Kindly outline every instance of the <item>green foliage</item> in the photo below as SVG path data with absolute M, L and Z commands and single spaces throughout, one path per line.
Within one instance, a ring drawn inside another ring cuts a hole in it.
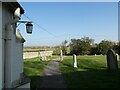
M 67 54 L 67 48 L 69 47 L 65 46 L 61 46 L 61 48 L 64 56 L 65 55 Z
M 61 50 L 62 48 L 63 55 L 66 55 L 67 53 L 68 48 L 66 44 L 69 42 L 66 40 L 65 39 L 62 43 Z
M 60 50 L 61 50 L 60 46 L 56 46 L 55 48 L 54 46 L 53 55 L 60 55 Z
M 69 41 L 65 40 L 62 42 L 62 46 L 66 46 L 66 45 L 68 42 Z
M 85 38 L 77 39 L 71 39 L 70 50 L 71 48 L 71 54 L 82 55 L 90 54 L 91 44 L 93 41 L 94 40 L 88 37 L 83 37 Z
M 97 55 L 101 54 L 105 55 L 109 49 L 113 48 L 117 54 L 117 51 L 119 54 L 119 49 L 118 51 L 119 47 L 120 46 L 114 46 L 114 43 L 110 41 L 106 40 L 102 40 L 99 44 L 95 44 L 93 47 L 93 42 L 94 40 L 88 37 L 83 37 L 85 38 L 77 39 L 71 39 L 70 48 L 71 54 L 82 55 L 90 55 L 88 54 L 92 55 L 97 54 Z
M 96 55 L 94 54 L 99 55 L 101 54 L 101 53 L 97 44 L 93 47 L 91 45 L 90 55 Z
M 120 50 L 120 46 L 118 45 L 114 45 L 113 48 L 114 51 L 120 55 L 120 51 L 118 50 Z
M 79 55 L 92 55 L 97 54 L 97 55 L 101 54 L 105 55 L 109 48 L 110 50 L 111 48 L 117 53 L 120 55 L 120 46 L 118 45 L 114 45 L 114 42 L 113 42 L 106 40 L 102 40 L 100 43 L 96 44 L 92 43 L 95 41 L 91 38 L 87 37 L 84 37 L 80 39 L 71 39 L 71 42 L 68 46 L 68 42 L 69 41 L 65 40 L 60 44 L 62 45 L 52 47 L 48 46 L 44 46 L 32 47 L 24 47 L 24 52 L 37 52 L 46 50 L 51 51 L 53 51 L 53 55 L 60 55 L 60 50 L 62 50 L 64 55 L 74 54 Z
M 106 40 L 102 40 L 99 44 L 98 47 L 101 54 L 105 55 L 107 52 L 107 51 L 113 47 L 113 43 L 110 41 Z
M 70 88 L 110 88 L 114 89 L 115 88 L 119 88 L 119 80 L 120 70 L 117 70 L 119 71 L 113 72 L 107 71 L 106 58 L 106 56 L 98 55 L 100 56 L 77 56 L 77 63 L 78 67 L 77 68 L 73 68 L 73 64 L 71 63 L 73 63 L 72 56 L 66 57 L 64 59 L 60 64 L 60 67 L 62 71 L 62 73 L 64 77 L 64 79 L 69 89 Z M 120 60 L 119 62 L 119 69 L 120 69 Z

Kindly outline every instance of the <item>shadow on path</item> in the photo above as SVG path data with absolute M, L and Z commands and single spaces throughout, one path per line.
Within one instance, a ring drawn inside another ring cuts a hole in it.
M 60 70 L 59 63 L 59 61 L 61 60 L 58 59 L 50 61 L 46 67 L 45 66 L 44 73 L 44 77 L 42 77 L 42 82 L 40 88 L 66 88 L 66 85 L 63 79 L 63 77 Z

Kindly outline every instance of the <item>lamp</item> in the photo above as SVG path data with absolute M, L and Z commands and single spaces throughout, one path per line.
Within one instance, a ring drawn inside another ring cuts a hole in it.
M 32 34 L 33 27 L 33 23 L 32 25 L 29 21 L 26 25 L 26 30 L 28 34 Z
M 26 31 L 28 34 L 32 34 L 33 28 L 33 26 L 32 21 L 17 21 L 20 23 L 26 23 Z
M 14 13 L 15 19 L 9 22 L 8 26 L 6 27 L 9 29 L 11 24 L 13 24 L 19 22 L 18 26 L 22 23 L 26 23 L 26 30 L 28 34 L 32 34 L 33 26 L 32 21 L 19 21 L 21 17 L 19 16 L 21 15 L 20 12 L 20 8 L 17 8 Z

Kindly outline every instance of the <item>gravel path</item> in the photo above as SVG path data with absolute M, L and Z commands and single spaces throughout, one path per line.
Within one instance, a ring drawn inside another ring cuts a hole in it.
M 66 88 L 65 81 L 64 83 L 63 77 L 60 70 L 59 63 L 59 59 L 54 60 L 50 61 L 46 67 L 45 67 L 44 72 L 44 76 L 43 79 L 42 77 L 43 81 L 41 85 L 41 88 Z

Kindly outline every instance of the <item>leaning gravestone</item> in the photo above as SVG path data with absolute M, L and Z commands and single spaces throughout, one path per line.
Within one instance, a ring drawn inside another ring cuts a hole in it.
M 111 48 L 109 51 L 108 49 L 107 56 L 107 65 L 109 70 L 114 71 L 112 70 L 117 70 L 118 69 L 117 58 L 115 53 Z

